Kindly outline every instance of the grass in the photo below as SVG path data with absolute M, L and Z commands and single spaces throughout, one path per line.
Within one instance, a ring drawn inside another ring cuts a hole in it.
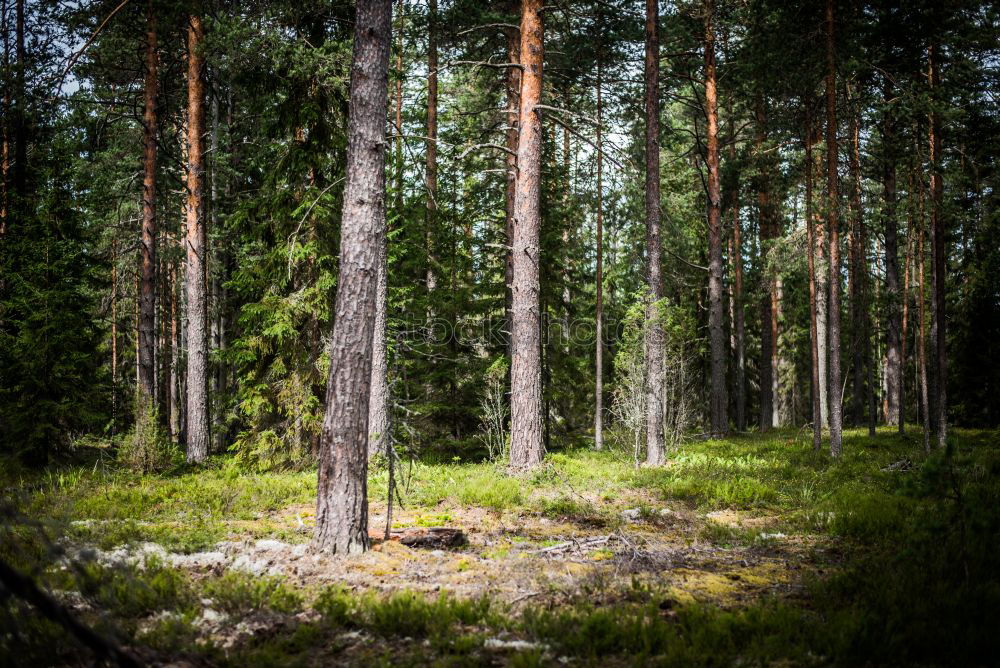
M 515 609 L 488 598 L 461 598 L 401 592 L 388 595 L 294 585 L 283 580 L 234 573 L 196 576 L 153 563 L 143 569 L 89 565 L 77 572 L 52 568 L 42 573 L 52 589 L 80 591 L 90 623 L 161 656 L 192 655 L 210 663 L 277 665 L 331 661 L 347 656 L 357 663 L 465 664 L 485 661 L 483 639 L 501 637 L 535 642 L 535 647 L 505 657 L 509 664 L 536 665 L 564 655 L 595 665 L 620 656 L 654 665 L 984 664 L 999 647 L 987 612 L 1000 606 L 1000 444 L 995 432 L 954 430 L 955 457 L 921 454 L 918 434 L 882 430 L 872 439 L 864 431 L 847 431 L 842 459 L 811 451 L 807 434 L 785 432 L 692 443 L 671 454 L 667 467 L 635 469 L 626 456 L 580 450 L 548 455 L 544 466 L 529 476 L 511 477 L 490 464 L 414 464 L 403 472 L 403 499 L 421 527 L 449 523 L 454 506 L 475 507 L 496 513 L 529 514 L 590 527 L 618 527 L 622 508 L 639 508 L 639 516 L 655 529 L 662 506 L 682 506 L 701 515 L 717 510 L 770 520 L 767 531 L 811 536 L 822 543 L 834 567 L 792 599 L 762 599 L 727 608 L 677 598 L 668 587 L 638 580 L 582 586 L 551 607 L 528 603 Z M 226 538 L 252 536 L 304 541 L 276 517 L 315 498 L 315 472 L 246 475 L 221 458 L 200 469 L 183 468 L 162 474 L 135 475 L 88 464 L 38 474 L 10 467 L 0 477 L 22 517 L 41 519 L 50 533 L 106 547 L 152 539 L 175 551 L 200 550 Z M 0 652 L 33 663 L 86 662 L 86 653 L 58 629 L 12 598 L 0 606 Z M 227 616 L 229 627 L 264 614 L 281 619 L 281 632 L 245 639 L 231 648 L 201 632 L 199 619 L 207 606 Z M 0 554 L 27 572 L 51 561 L 51 553 L 32 527 L 14 523 L 0 533 Z M 723 547 L 740 545 L 768 551 L 774 544 L 764 531 L 707 521 L 697 529 L 699 540 Z M 374 470 L 368 485 L 373 498 L 385 497 L 387 472 Z M 499 542 L 485 557 L 508 559 L 512 542 Z M 912 471 L 882 470 L 903 458 L 913 461 Z M 355 633 L 392 642 L 358 641 Z

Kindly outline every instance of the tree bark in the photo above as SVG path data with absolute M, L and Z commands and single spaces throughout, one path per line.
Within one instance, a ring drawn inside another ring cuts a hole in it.
M 919 211 L 918 222 L 919 230 L 917 236 L 916 267 L 918 291 L 917 299 L 919 322 L 917 332 L 918 339 L 917 344 L 918 366 L 923 439 L 925 452 L 929 453 L 931 448 L 930 433 L 931 429 L 927 357 L 926 307 L 925 288 L 925 259 L 924 242 L 925 238 L 924 203 L 925 196 L 923 176 L 918 174 L 918 207 Z
M 660 214 L 659 57 L 658 0 L 646 0 L 645 57 L 644 69 L 645 89 L 645 147 L 646 151 L 645 198 L 648 299 L 646 310 L 645 351 L 646 386 L 646 425 L 647 465 L 662 465 L 666 457 L 663 418 L 664 382 L 663 373 L 665 338 L 659 311 L 664 292 L 661 264 Z
M 721 195 L 719 164 L 718 119 L 716 81 L 715 37 L 713 24 L 714 0 L 705 0 L 705 92 L 707 121 L 708 217 L 709 267 L 709 330 L 711 357 L 711 390 L 710 413 L 712 437 L 721 438 L 728 432 L 728 400 L 726 383 L 727 367 L 724 330 Z
M 596 110 L 597 119 L 596 136 L 597 153 L 596 158 L 596 272 L 595 289 L 596 293 L 595 322 L 595 448 L 599 450 L 603 449 L 603 380 L 604 370 L 603 361 L 604 345 L 603 322 L 603 150 L 602 146 L 603 98 L 602 94 L 603 76 L 601 47 L 599 42 L 597 49 Z
M 821 406 L 819 363 L 819 345 L 817 319 L 817 292 L 815 258 L 815 222 L 813 216 L 813 145 L 814 133 L 811 107 L 806 108 L 805 151 L 806 174 L 805 179 L 805 219 L 807 231 L 807 255 L 810 319 L 811 387 L 813 434 L 813 447 L 818 453 L 822 444 L 822 430 L 823 426 Z
M 428 52 L 427 107 L 427 134 L 425 167 L 426 213 L 425 231 L 427 248 L 426 287 L 429 299 L 428 310 L 428 320 L 433 319 L 434 314 L 433 295 L 437 282 L 436 270 L 437 258 L 436 254 L 437 192 L 437 139 L 438 125 L 437 121 L 438 97 L 437 0 L 429 0 L 428 19 Z
M 390 439 L 390 393 L 388 381 L 387 334 L 387 234 L 382 237 L 381 245 L 377 250 L 376 288 L 370 399 L 368 419 L 368 456 L 379 454 L 389 455 Z M 402 215 L 403 200 L 402 191 L 403 168 L 402 163 L 402 81 L 403 23 L 402 0 L 399 4 L 398 49 L 396 60 L 397 77 L 395 106 L 396 198 L 397 215 Z
M 14 85 L 15 92 L 13 112 L 13 127 L 14 161 L 11 169 L 14 195 L 15 215 L 22 205 L 20 199 L 26 195 L 27 173 L 27 107 L 25 79 L 26 61 L 25 26 L 25 0 L 16 0 L 15 51 L 17 65 L 15 70 Z
M 826 88 L 827 124 L 827 169 L 828 209 L 827 214 L 829 253 L 829 310 L 828 314 L 829 382 L 828 390 L 831 452 L 832 457 L 839 457 L 842 450 L 842 401 L 840 351 L 840 253 L 838 203 L 838 163 L 835 41 L 834 36 L 834 0 L 826 0 L 826 45 L 827 65 Z
M 171 261 L 169 271 L 170 293 L 170 331 L 171 345 L 170 378 L 169 377 L 171 404 L 169 419 L 169 432 L 173 442 L 178 442 L 181 437 L 181 418 L 182 408 L 180 398 L 180 338 L 177 275 L 177 266 L 175 261 Z M 173 244 L 177 245 L 175 238 Z
M 763 155 L 766 132 L 766 119 L 762 100 L 758 94 L 755 104 L 756 134 L 755 140 L 758 163 L 757 188 L 758 192 L 758 222 L 760 242 L 761 263 L 765 288 L 760 302 L 761 322 L 761 353 L 759 367 L 760 411 L 760 431 L 768 431 L 773 425 L 774 383 L 774 332 L 772 328 L 773 322 L 773 281 L 769 258 L 770 242 L 774 237 L 771 219 L 771 208 L 767 169 Z
M 942 148 L 940 115 L 933 106 L 930 116 L 929 145 L 931 217 L 932 265 L 932 314 L 931 339 L 936 359 L 933 377 L 932 415 L 937 447 L 947 449 L 947 365 L 945 288 L 946 270 L 944 219 L 942 214 L 943 184 L 941 172 L 941 154 Z M 932 44 L 928 50 L 928 75 L 932 96 L 932 104 L 936 104 L 939 86 L 938 45 Z
M 187 144 L 188 148 L 187 186 L 186 287 L 188 320 L 187 329 L 187 423 L 186 438 L 187 458 L 189 462 L 201 462 L 207 457 L 210 445 L 208 396 L 207 257 L 204 192 L 204 103 L 203 58 L 204 30 L 200 15 L 194 14 L 189 17 L 187 34 L 188 42 L 187 82 L 188 106 Z
M 850 162 L 851 182 L 850 213 L 848 246 L 849 290 L 850 300 L 853 360 L 851 366 L 853 386 L 851 401 L 850 421 L 856 426 L 860 425 L 864 418 L 865 406 L 864 402 L 866 373 L 864 349 L 867 345 L 867 331 L 864 324 L 866 307 L 863 298 L 863 251 L 861 245 L 863 219 L 862 202 L 862 189 L 860 165 L 860 125 L 858 117 L 859 109 L 851 112 L 850 125 L 851 142 Z
M 906 405 L 905 400 L 905 371 L 907 363 L 908 324 L 912 291 L 911 275 L 913 264 L 915 226 L 914 215 L 914 195 L 913 172 L 911 169 L 908 175 L 908 185 L 907 189 L 909 204 L 907 218 L 906 246 L 904 253 L 903 284 L 901 296 L 901 336 L 900 359 L 900 411 L 899 434 L 905 434 Z
M 899 282 L 898 233 L 896 214 L 896 192 L 895 141 L 894 123 L 890 112 L 886 110 L 882 125 L 883 159 L 883 200 L 885 246 L 887 322 L 886 379 L 887 405 L 886 424 L 904 429 L 903 404 L 904 399 L 901 321 L 901 299 Z M 883 103 L 888 106 L 891 95 L 891 84 L 887 78 L 884 82 L 883 93 Z
M 10 212 L 11 164 L 11 136 L 13 128 L 11 126 L 12 104 L 12 86 L 8 85 L 3 90 L 0 129 L 2 133 L 0 140 L 0 188 L 2 192 L 0 196 L 0 239 L 5 235 Z M 0 0 L 0 16 L 3 22 L 2 28 L 3 34 L 3 75 L 5 81 L 10 81 L 10 72 L 8 6 L 7 0 Z
M 734 414 L 736 430 L 741 431 L 746 429 L 745 333 L 745 316 L 743 300 L 743 253 L 740 208 L 739 178 L 737 174 L 732 181 L 732 190 L 729 203 L 732 215 L 732 234 L 729 240 L 729 260 L 732 265 L 733 279 L 731 285 L 730 309 L 731 313 L 734 360 Z M 732 130 L 732 135 L 728 155 L 730 161 L 736 166 L 736 143 L 737 139 L 735 118 L 730 104 L 729 113 Z
M 157 133 L 157 112 L 156 108 L 158 63 L 156 22 L 152 0 L 148 0 L 146 11 L 146 39 L 143 132 L 144 139 L 142 224 L 140 250 L 141 266 L 139 336 L 139 390 L 140 404 L 136 410 L 144 412 L 150 410 L 155 392 L 154 351 L 157 343 L 154 325 L 156 306 L 157 230 L 156 205 Z
M 517 162 L 518 172 L 515 196 L 513 231 L 512 357 L 511 374 L 511 433 L 510 466 L 514 471 L 529 468 L 539 463 L 543 455 L 541 413 L 540 322 L 539 299 L 540 192 L 542 133 L 540 113 L 536 106 L 540 103 L 543 69 L 543 0 L 522 0 L 520 56 L 522 65 Z
M 392 0 L 358 0 L 350 85 L 346 178 L 341 227 L 340 262 L 325 409 L 320 448 L 317 511 L 313 545 L 319 551 L 334 554 L 348 554 L 366 551 L 370 545 L 368 536 L 367 463 L 369 385 L 371 376 L 378 256 L 385 232 L 385 166 L 389 53 L 391 37 Z

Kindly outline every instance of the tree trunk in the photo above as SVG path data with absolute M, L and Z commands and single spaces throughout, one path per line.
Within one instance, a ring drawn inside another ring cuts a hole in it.
M 914 247 L 914 193 L 913 174 L 912 169 L 909 173 L 907 192 L 909 201 L 906 240 L 906 247 L 904 253 L 903 286 L 901 297 L 901 336 L 900 359 L 900 414 L 899 431 L 900 435 L 905 434 L 906 405 L 905 400 L 905 371 L 907 363 L 908 325 L 912 286 L 911 281 Z
M 761 320 L 761 354 L 759 368 L 760 410 L 760 426 L 762 432 L 772 428 L 774 396 L 774 389 L 773 300 L 773 284 L 769 258 L 770 242 L 773 237 L 770 197 L 767 174 L 762 151 L 766 134 L 763 101 L 758 95 L 755 105 L 756 129 L 756 150 L 759 162 L 757 179 L 758 199 L 758 211 L 761 263 L 765 288 L 760 302 Z
M 2 192 L 0 196 L 0 240 L 5 235 L 10 214 L 11 160 L 11 136 L 13 128 L 11 127 L 12 101 L 11 95 L 13 87 L 9 85 L 4 87 L 0 112 L 0 131 L 3 135 L 0 139 L 0 188 Z M 0 18 L 3 22 L 2 28 L 3 34 L 3 73 L 5 80 L 9 81 L 10 77 L 8 6 L 7 0 L 0 0 Z
M 732 234 L 730 238 L 729 259 L 732 265 L 733 279 L 731 285 L 731 294 L 730 303 L 734 356 L 734 396 L 735 425 L 737 430 L 742 431 L 746 429 L 745 334 L 745 317 L 742 292 L 743 284 L 743 253 L 740 208 L 739 177 L 738 174 L 733 180 L 730 204 L 732 211 Z M 736 121 L 730 105 L 729 115 L 732 126 L 732 134 L 728 157 L 732 163 L 736 165 Z
M 659 60 L 658 0 L 646 0 L 645 57 L 644 71 L 645 85 L 645 114 L 646 118 L 645 141 L 646 156 L 645 195 L 647 275 L 649 293 L 647 298 L 645 340 L 646 396 L 646 425 L 647 465 L 662 465 L 666 458 L 663 417 L 664 385 L 663 371 L 665 338 L 659 311 L 664 292 L 661 265 L 660 215 Z
M 391 0 L 360 0 L 357 6 L 350 86 L 346 177 L 341 228 L 340 263 L 330 355 L 330 365 L 320 449 L 317 511 L 313 545 L 317 550 L 333 554 L 359 553 L 368 550 L 367 462 L 369 389 L 377 287 L 376 270 L 385 232 L 385 165 L 389 53 L 391 37 Z
M 169 267 L 170 297 L 170 327 L 171 349 L 169 388 L 171 400 L 171 406 L 169 418 L 169 432 L 173 442 L 178 442 L 181 437 L 181 418 L 182 408 L 180 400 L 180 356 L 178 292 L 177 279 L 177 266 L 175 261 L 171 261 Z M 173 244 L 176 245 L 176 238 Z
M 210 442 L 208 396 L 208 358 L 206 236 L 204 201 L 204 158 L 203 154 L 204 110 L 203 54 L 204 30 L 200 15 L 190 15 L 188 27 L 188 58 L 187 81 L 188 103 L 187 148 L 188 152 L 187 187 L 186 287 L 188 319 L 187 332 L 187 458 L 189 462 L 201 462 L 208 456 Z
M 141 267 L 139 335 L 139 389 L 140 405 L 136 408 L 143 413 L 151 409 L 155 390 L 154 355 L 156 344 L 155 322 L 156 300 L 156 250 L 157 232 L 156 209 L 157 119 L 156 101 L 158 60 L 156 24 L 152 0 L 148 0 L 146 12 L 146 38 L 143 133 L 144 137 L 142 230 L 140 247 Z
M 507 121 L 506 142 L 507 153 L 505 159 L 506 172 L 505 191 L 505 318 L 504 322 L 507 339 L 508 357 L 512 360 L 512 352 L 510 340 L 513 325 L 512 316 L 513 294 L 513 256 L 514 214 L 517 179 L 518 124 L 521 77 L 521 69 L 517 67 L 507 67 L 505 74 L 505 88 Z M 507 32 L 508 63 L 515 64 L 520 62 L 520 36 L 518 31 L 511 28 Z M 512 11 L 517 8 L 516 0 L 512 0 Z
M 826 40 L 827 62 L 826 89 L 827 121 L 828 238 L 829 244 L 829 310 L 828 314 L 829 382 L 828 392 L 831 452 L 832 457 L 839 457 L 842 450 L 842 399 L 840 353 L 840 293 L 841 289 L 838 203 L 836 83 L 836 70 L 834 28 L 834 0 L 826 0 Z
M 934 371 L 933 394 L 931 407 L 937 447 L 947 448 L 947 362 L 945 290 L 946 267 L 944 222 L 942 212 L 943 185 L 941 171 L 941 127 L 940 116 L 934 108 L 930 115 L 929 145 L 931 215 L 932 267 L 932 314 L 931 339 L 936 361 Z M 929 81 L 932 93 L 932 104 L 936 104 L 939 86 L 938 47 L 934 43 L 928 48 L 929 71 Z
M 850 124 L 851 144 L 850 161 L 851 182 L 850 213 L 848 247 L 849 286 L 852 338 L 852 362 L 851 367 L 853 386 L 851 401 L 850 420 L 855 426 L 860 425 L 864 418 L 865 406 L 864 402 L 866 373 L 864 362 L 864 349 L 868 346 L 865 322 L 866 305 L 863 299 L 863 250 L 861 246 L 863 218 L 862 201 L 862 189 L 860 165 L 860 125 L 857 110 L 851 113 Z
M 811 108 L 807 106 L 806 113 L 805 146 L 806 179 L 805 190 L 805 220 L 807 231 L 807 255 L 810 319 L 811 386 L 813 434 L 813 447 L 817 452 L 821 449 L 823 424 L 821 406 L 819 363 L 819 345 L 817 321 L 817 292 L 815 258 L 815 222 L 813 216 L 813 142 L 814 134 Z
M 728 431 L 728 400 L 726 383 L 727 371 L 724 328 L 721 199 L 719 164 L 718 121 L 716 78 L 715 40 L 713 22 L 714 0 L 705 0 L 705 93 L 707 117 L 708 220 L 709 262 L 709 331 L 711 355 L 711 432 L 713 437 L 721 439 Z
M 383 454 L 389 456 L 390 438 L 390 392 L 388 383 L 387 334 L 387 233 L 377 251 L 375 317 L 372 350 L 371 386 L 368 419 L 368 456 Z M 402 215 L 402 140 L 402 80 L 403 22 L 402 1 L 399 3 L 398 49 L 396 63 L 397 76 L 395 105 L 396 195 L 396 215 Z
M 25 32 L 25 0 L 16 0 L 15 52 L 17 65 L 14 79 L 15 99 L 12 117 L 13 125 L 14 159 L 12 169 L 12 181 L 15 198 L 13 203 L 15 216 L 22 205 L 20 199 L 26 195 L 27 171 L 27 145 L 28 135 L 26 88 L 25 83 L 26 57 Z
M 883 157 L 883 198 L 886 280 L 887 329 L 886 376 L 887 406 L 886 424 L 904 428 L 903 407 L 903 369 L 901 349 L 902 343 L 900 312 L 901 302 L 898 260 L 898 232 L 896 216 L 896 173 L 894 144 L 896 140 L 891 113 L 886 110 L 882 128 L 882 140 L 885 153 Z M 883 103 L 888 105 L 891 95 L 891 84 L 886 78 L 883 90 Z
M 815 270 L 817 316 L 816 317 L 819 386 L 821 429 L 827 428 L 829 424 L 828 407 L 828 313 L 829 297 L 828 282 L 829 270 L 827 258 L 827 236 L 822 214 L 821 207 L 814 207 L 813 218 L 814 245 L 813 250 Z M 818 174 L 823 175 L 823 155 L 817 152 L 814 166 Z M 822 136 L 821 125 L 816 128 L 816 140 Z
M 433 302 L 437 281 L 436 270 L 437 258 L 436 254 L 437 192 L 437 139 L 438 125 L 437 120 L 438 96 L 437 7 L 437 0 L 429 0 L 428 19 L 428 45 L 427 116 L 427 132 L 425 174 L 426 202 L 426 226 L 425 230 L 427 250 L 426 285 L 429 300 L 428 309 L 428 320 L 433 319 L 435 311 Z
M 516 470 L 530 468 L 541 461 L 542 455 L 539 282 L 540 236 L 540 192 L 542 133 L 540 113 L 535 106 L 540 103 L 543 68 L 543 0 L 522 0 L 520 53 L 522 66 L 517 160 L 518 172 L 515 196 L 513 231 L 513 272 L 511 398 L 511 433 L 510 466 Z
M 604 345 L 603 322 L 603 151 L 602 144 L 603 100 L 602 89 L 603 81 L 602 54 L 598 43 L 597 52 L 596 108 L 597 119 L 596 136 L 597 153 L 596 158 L 596 173 L 597 177 L 596 198 L 596 271 L 595 289 L 596 293 L 595 318 L 595 448 L 599 450 L 603 449 L 603 361 Z
M 918 291 L 917 299 L 919 320 L 917 333 L 918 339 L 917 344 L 918 366 L 923 438 L 925 452 L 929 453 L 931 446 L 930 434 L 931 428 L 928 379 L 927 351 L 926 312 L 925 283 L 925 257 L 924 244 L 925 236 L 924 203 L 925 195 L 923 178 L 918 173 L 918 205 L 919 209 L 916 260 L 916 267 Z

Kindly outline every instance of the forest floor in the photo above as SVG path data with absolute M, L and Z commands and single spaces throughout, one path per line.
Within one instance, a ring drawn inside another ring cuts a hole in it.
M 79 462 L 30 476 L 9 466 L 1 481 L 13 510 L 3 529 L 0 556 L 33 575 L 78 618 L 119 641 L 144 662 L 180 665 L 478 664 L 519 665 L 736 664 L 985 663 L 998 644 L 988 614 L 1000 601 L 1000 439 L 995 432 L 956 431 L 954 458 L 922 455 L 920 433 L 883 430 L 871 439 L 865 431 L 849 431 L 840 462 L 812 450 L 809 432 L 786 431 L 685 444 L 660 468 L 637 468 L 623 454 L 579 450 L 549 455 L 539 470 L 517 478 L 484 463 L 403 464 L 394 529 L 444 526 L 463 530 L 466 543 L 446 549 L 413 548 L 376 538 L 370 553 L 329 559 L 308 551 L 315 510 L 315 471 L 249 474 L 222 457 L 207 466 L 142 477 L 116 469 L 99 448 L 79 453 Z M 0 651 L 28 663 L 87 663 L 88 652 L 16 599 L 0 603 Z M 374 537 L 384 531 L 388 473 L 377 466 L 370 477 L 370 526 Z

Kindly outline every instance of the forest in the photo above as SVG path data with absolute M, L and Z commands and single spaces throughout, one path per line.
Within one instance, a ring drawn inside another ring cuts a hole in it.
M 343 665 L 986 666 L 1000 653 L 994 612 L 1000 605 L 1000 2 L 979 0 L 0 0 L 0 168 L 0 665 L 322 666 Z

